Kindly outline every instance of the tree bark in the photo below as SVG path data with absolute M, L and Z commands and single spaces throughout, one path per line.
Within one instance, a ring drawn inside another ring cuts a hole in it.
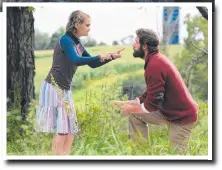
M 27 7 L 8 7 L 7 10 L 7 100 L 7 108 L 14 106 L 21 108 L 21 112 L 22 120 L 26 120 L 26 114 L 28 106 L 31 100 L 36 98 L 35 97 L 34 79 L 35 73 L 34 50 L 34 18 L 32 12 L 29 11 Z

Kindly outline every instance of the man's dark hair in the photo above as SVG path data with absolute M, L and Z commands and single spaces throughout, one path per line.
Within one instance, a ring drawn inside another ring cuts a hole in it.
M 155 50 L 159 50 L 159 39 L 158 35 L 154 31 L 150 29 L 141 28 L 136 31 L 136 35 L 139 37 L 139 41 L 141 45 L 145 45 L 145 43 L 148 47 L 149 52 L 151 52 Z

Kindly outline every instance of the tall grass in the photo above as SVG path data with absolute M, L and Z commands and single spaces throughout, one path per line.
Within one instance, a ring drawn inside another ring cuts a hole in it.
M 76 135 L 70 155 L 88 156 L 91 155 L 105 155 L 110 156 L 119 155 L 117 156 L 126 155 L 132 155 L 139 156 L 144 155 L 150 156 L 154 155 L 156 156 L 173 155 L 177 154 L 170 148 L 168 141 L 168 136 L 167 127 L 161 127 L 153 125 L 150 125 L 150 141 L 149 145 L 145 140 L 138 144 L 133 143 L 129 140 L 128 123 L 128 118 L 123 116 L 119 110 L 111 106 L 109 102 L 114 99 L 119 99 L 126 100 L 127 96 L 121 97 L 121 81 L 119 81 L 111 86 L 106 84 L 104 84 L 102 89 L 95 91 L 87 91 L 87 95 L 85 95 L 85 101 L 84 106 L 80 105 L 76 105 L 79 127 L 81 131 Z M 45 134 L 37 133 L 33 130 L 35 111 L 35 103 L 30 109 L 29 116 L 30 125 L 23 126 L 27 133 L 24 137 L 19 137 L 13 142 L 8 143 L 7 147 L 9 155 L 41 155 L 46 154 L 50 155 L 52 134 Z M 192 134 L 190 142 L 190 149 L 183 154 L 185 155 L 207 155 L 208 151 L 207 146 L 207 104 L 201 103 L 200 108 L 199 120 Z

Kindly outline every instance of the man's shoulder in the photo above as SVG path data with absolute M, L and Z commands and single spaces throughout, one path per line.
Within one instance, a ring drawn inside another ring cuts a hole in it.
M 159 53 L 155 55 L 156 56 L 152 58 L 147 66 L 145 70 L 146 74 L 154 74 L 152 73 L 158 74 L 156 73 L 160 74 L 164 74 L 163 73 L 167 75 L 168 72 L 174 67 L 175 67 L 173 63 L 168 59 L 166 55 Z
M 172 60 L 165 55 L 160 53 L 155 57 L 154 63 L 156 64 L 164 67 L 165 66 L 169 67 L 170 66 L 174 66 L 174 63 L 171 61 Z
M 155 56 L 153 56 L 149 63 L 149 67 L 152 67 L 150 68 L 155 67 L 162 67 L 168 64 L 169 63 L 170 63 L 169 59 L 166 59 L 168 58 L 164 55 L 160 53 L 156 53 L 158 54 L 155 54 Z

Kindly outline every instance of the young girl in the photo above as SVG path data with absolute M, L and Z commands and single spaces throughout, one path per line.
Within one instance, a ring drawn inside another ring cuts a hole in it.
M 80 42 L 80 36 L 88 36 L 90 29 L 90 16 L 83 12 L 78 10 L 71 13 L 69 20 L 66 26 L 66 32 L 57 43 L 54 50 L 52 66 L 46 78 L 42 83 L 40 90 L 39 103 L 36 114 L 37 122 L 41 132 L 50 133 L 56 133 L 53 139 L 52 144 L 52 150 L 54 154 L 59 155 L 65 155 L 69 154 L 74 139 L 74 135 L 78 132 L 78 127 L 76 113 L 74 105 L 72 98 L 71 85 L 72 79 L 75 73 L 78 66 L 87 65 L 93 68 L 99 67 L 117 58 L 121 57 L 119 53 L 108 53 L 96 56 L 91 56 Z

